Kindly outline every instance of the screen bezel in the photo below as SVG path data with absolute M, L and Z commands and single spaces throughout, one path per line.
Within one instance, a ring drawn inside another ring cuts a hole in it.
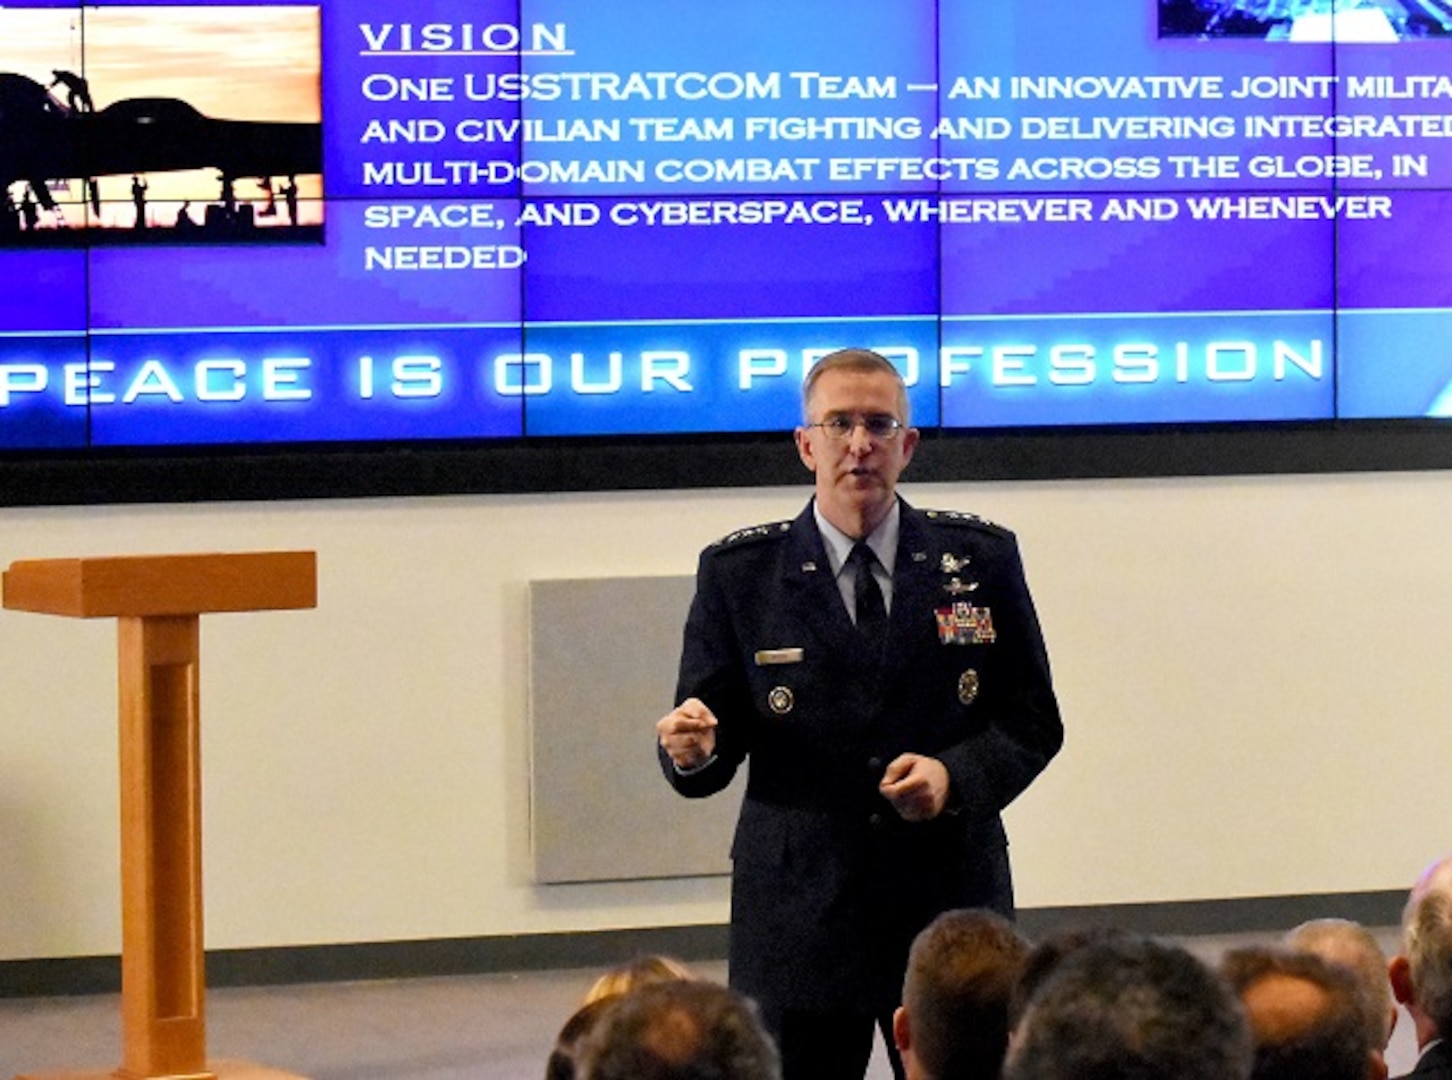
M 603 437 L 471 443 L 316 444 L 285 446 L 169 448 L 165 453 L 126 451 L 81 454 L 27 453 L 0 456 L 0 506 L 6 507 L 673 490 L 804 485 L 808 478 L 785 431 L 740 435 L 675 435 L 623 440 Z M 944 483 L 1251 475 L 1291 475 L 1452 469 L 1452 430 L 1436 419 L 1104 428 L 994 430 L 990 432 L 925 431 L 905 482 Z

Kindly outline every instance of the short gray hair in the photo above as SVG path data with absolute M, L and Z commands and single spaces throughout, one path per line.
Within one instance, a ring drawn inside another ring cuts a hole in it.
M 830 353 L 815 363 L 807 373 L 802 385 L 802 404 L 804 420 L 811 421 L 810 403 L 818 381 L 823 374 L 835 370 L 841 370 L 868 373 L 878 372 L 889 375 L 898 382 L 900 421 L 906 426 L 910 421 L 910 410 L 905 384 L 900 373 L 886 357 L 870 349 L 854 347 L 840 349 Z
M 1337 918 L 1322 918 L 1302 923 L 1285 936 L 1285 945 L 1297 951 L 1308 952 L 1348 969 L 1356 979 L 1366 1025 L 1378 1048 L 1385 1048 L 1390 1038 L 1394 1005 L 1387 965 L 1387 958 L 1373 934 L 1358 922 Z
M 1442 1037 L 1452 1036 L 1452 861 L 1445 860 L 1430 869 L 1413 891 L 1403 915 L 1403 950 L 1409 965 L 1414 998 L 1417 1005 L 1432 1021 Z

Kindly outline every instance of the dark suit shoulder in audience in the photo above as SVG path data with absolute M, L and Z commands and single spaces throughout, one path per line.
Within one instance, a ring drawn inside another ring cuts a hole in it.
M 1397 1080 L 1408 1080 L 1413 1077 L 1417 1080 L 1452 1080 L 1452 1044 L 1440 1041 L 1427 1047 L 1420 1057 L 1414 1069 Z

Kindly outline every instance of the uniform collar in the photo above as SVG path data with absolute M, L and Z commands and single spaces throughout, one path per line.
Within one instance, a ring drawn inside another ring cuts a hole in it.
M 886 517 L 865 539 L 881 565 L 891 574 L 895 565 L 901 526 L 900 500 L 895 499 Z M 814 499 L 812 504 L 813 516 L 824 545 L 834 579 L 839 576 L 856 541 L 831 524 L 823 515 Z

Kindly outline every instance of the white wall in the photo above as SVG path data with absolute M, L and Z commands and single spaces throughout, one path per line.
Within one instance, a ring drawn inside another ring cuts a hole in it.
M 905 486 L 916 504 L 975 510 L 1018 530 L 1051 652 L 1068 731 L 1064 753 L 1009 813 L 1021 904 L 1035 906 L 1397 889 L 1452 842 L 1442 805 L 1452 747 L 1446 646 L 1452 610 L 1452 473 Z M 735 526 L 794 515 L 808 491 L 796 489 L 675 493 L 0 510 L 0 567 L 18 559 L 107 554 L 314 548 L 319 554 L 318 610 L 203 618 L 204 835 L 207 945 L 218 948 L 508 934 L 724 921 L 724 879 L 535 887 L 529 880 L 526 585 L 533 578 L 690 573 L 699 547 Z M 0 960 L 119 951 L 114 624 L 0 611 Z M 656 716 L 640 717 L 644 748 Z

